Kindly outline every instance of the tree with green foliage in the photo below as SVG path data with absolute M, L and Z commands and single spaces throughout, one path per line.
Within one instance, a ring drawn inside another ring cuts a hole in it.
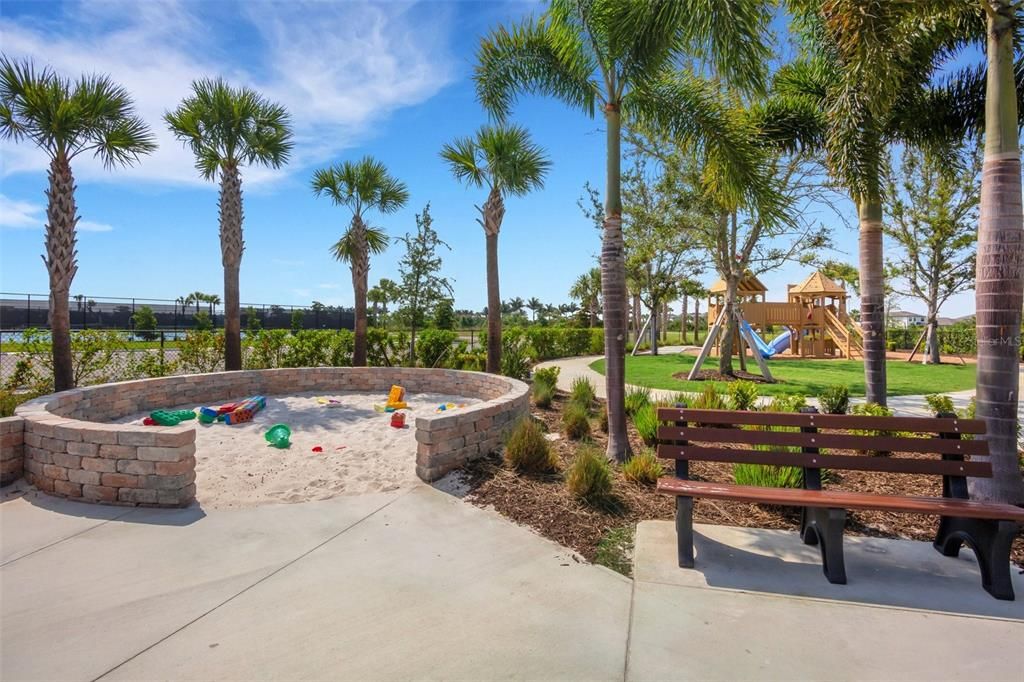
M 698 143 L 711 155 L 736 159 L 718 179 L 718 186 L 743 195 L 751 169 L 742 162 L 750 145 L 743 137 L 734 137 L 722 111 L 708 94 L 708 82 L 694 71 L 682 75 L 674 70 L 676 63 L 694 54 L 703 57 L 708 68 L 739 87 L 761 88 L 770 51 L 765 42 L 770 14 L 768 3 L 753 0 L 646 2 L 552 0 L 546 12 L 537 20 L 531 18 L 509 28 L 501 25 L 481 42 L 475 76 L 479 101 L 498 119 L 506 118 L 519 94 L 542 94 L 554 97 L 592 117 L 599 109 L 605 118 L 607 156 L 604 229 L 601 260 L 609 426 L 608 455 L 623 462 L 629 455 L 625 408 L 626 283 L 620 181 L 622 116 L 654 124 Z
M 949 158 L 909 148 L 904 148 L 900 165 L 892 164 L 886 176 L 885 193 L 889 206 L 885 234 L 900 248 L 890 260 L 897 282 L 902 283 L 901 293 L 918 299 L 926 305 L 926 329 L 925 362 L 939 364 L 938 313 L 944 303 L 952 296 L 973 287 L 977 236 L 977 208 L 980 200 L 979 181 L 982 159 L 979 148 L 962 151 L 959 162 L 950 164 Z
M 52 339 L 52 359 L 55 391 L 62 391 L 75 387 L 73 364 L 69 299 L 71 285 L 77 271 L 76 229 L 79 220 L 71 162 L 82 153 L 91 153 L 100 159 L 106 169 L 134 164 L 141 156 L 156 149 L 156 142 L 147 125 L 134 111 L 132 99 L 126 90 L 106 76 L 83 76 L 74 82 L 47 68 L 38 71 L 31 61 L 14 61 L 3 55 L 0 59 L 0 138 L 19 142 L 27 140 L 42 150 L 49 159 L 44 261 L 49 277 L 49 316 Z
M 415 217 L 417 230 L 415 234 L 406 233 L 404 237 L 397 238 L 406 246 L 406 252 L 398 264 L 401 283 L 401 292 L 399 300 L 403 305 L 402 314 L 408 323 L 411 331 L 410 344 L 410 362 L 415 360 L 416 328 L 423 326 L 426 311 L 433 309 L 440 300 L 453 297 L 453 290 L 447 278 L 440 275 L 442 259 L 438 252 L 440 246 L 450 250 L 450 246 L 440 238 L 432 226 L 429 203 Z
M 158 335 L 156 331 L 158 326 L 158 320 L 151 306 L 143 305 L 131 315 L 131 322 L 135 333 L 143 339 L 149 341 L 156 339 Z
M 505 196 L 522 196 L 533 190 L 542 188 L 544 178 L 550 166 L 550 162 L 540 147 L 533 143 L 527 130 L 519 126 L 500 124 L 495 126 L 483 126 L 474 137 L 457 139 L 443 148 L 441 154 L 455 177 L 469 186 L 488 189 L 488 197 L 479 210 L 478 222 L 484 230 L 486 241 L 486 255 L 488 310 L 488 343 L 486 372 L 499 374 L 501 366 L 501 324 L 498 255 L 498 238 L 505 212 Z
M 454 330 L 456 325 L 455 313 L 452 299 L 448 298 L 444 298 L 439 301 L 435 307 L 433 315 L 433 325 L 436 329 L 447 330 Z
M 171 131 L 195 156 L 197 169 L 205 180 L 213 180 L 220 176 L 220 239 L 224 272 L 224 348 L 225 370 L 242 370 L 239 276 L 244 246 L 241 166 L 254 164 L 278 168 L 287 162 L 293 145 L 290 119 L 283 106 L 269 101 L 248 87 L 234 88 L 221 79 L 203 79 L 192 82 L 192 94 L 184 99 L 176 110 L 166 113 L 164 118 Z
M 569 291 L 569 296 L 574 300 L 579 301 L 582 308 L 588 312 L 588 327 L 594 327 L 601 308 L 601 268 L 594 267 L 579 276 L 574 282 Z
M 345 206 L 351 211 L 352 217 L 348 228 L 331 250 L 337 260 L 349 263 L 353 282 L 355 315 L 355 345 L 353 355 L 353 366 L 366 366 L 367 302 L 369 264 L 370 254 L 381 254 L 389 244 L 387 234 L 381 229 L 370 226 L 366 221 L 366 212 L 373 210 L 390 215 L 406 205 L 409 195 L 406 185 L 390 174 L 382 162 L 367 156 L 356 162 L 346 161 L 341 164 L 316 171 L 312 183 L 315 196 L 328 196 L 336 205 Z
M 832 259 L 828 259 L 821 262 L 818 267 L 819 271 L 831 279 L 849 288 L 855 295 L 859 295 L 860 278 L 858 268 L 849 263 Z

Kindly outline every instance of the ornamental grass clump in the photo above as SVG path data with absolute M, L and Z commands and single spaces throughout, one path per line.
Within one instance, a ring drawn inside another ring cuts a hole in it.
M 593 384 L 587 377 L 578 377 L 573 379 L 570 388 L 570 402 L 579 406 L 589 415 L 596 397 L 596 392 Z
M 748 411 L 755 408 L 758 395 L 757 385 L 750 381 L 741 381 L 730 382 L 727 389 L 729 399 L 729 407 L 734 410 L 743 411 Z
M 705 385 L 700 393 L 687 404 L 689 408 L 697 410 L 706 410 L 710 409 L 721 410 L 728 409 L 725 397 L 720 394 L 715 383 L 708 383 Z
M 599 502 L 607 498 L 612 488 L 612 468 L 604 454 L 595 445 L 587 443 L 580 446 L 566 473 L 566 485 L 572 495 L 578 499 L 592 503 Z
M 657 439 L 657 431 L 659 424 L 657 416 L 657 406 L 653 404 L 648 404 L 636 412 L 632 417 L 634 425 L 645 444 L 651 446 L 655 444 Z
M 550 407 L 553 399 L 555 390 L 553 386 L 545 383 L 534 383 L 531 388 L 531 392 L 533 396 L 535 405 L 540 408 L 546 409 Z
M 631 457 L 622 467 L 622 472 L 625 479 L 638 484 L 653 485 L 664 472 L 663 464 L 653 450 L 645 450 Z
M 510 433 L 504 449 L 504 459 L 507 465 L 521 472 L 542 473 L 554 471 L 557 467 L 557 458 L 544 434 L 541 424 L 532 418 L 526 417 L 518 422 Z
M 547 385 L 553 389 L 556 387 L 558 378 L 560 371 L 560 367 L 556 366 L 551 367 L 535 369 L 532 376 L 534 385 L 541 384 Z
M 823 413 L 828 414 L 846 414 L 849 410 L 849 390 L 847 386 L 843 385 L 833 385 L 824 390 L 818 399 Z
M 633 416 L 640 409 L 650 404 L 651 400 L 651 396 L 650 389 L 642 387 L 631 387 L 627 389 L 625 396 L 625 409 L 627 416 Z
M 591 430 L 588 411 L 578 403 L 571 402 L 566 405 L 562 415 L 563 429 L 567 437 L 573 440 L 580 440 L 589 436 Z

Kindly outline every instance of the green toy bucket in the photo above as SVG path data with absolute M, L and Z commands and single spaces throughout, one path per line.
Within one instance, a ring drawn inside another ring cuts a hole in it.
M 264 437 L 267 442 L 277 448 L 287 448 L 290 444 L 290 436 L 291 432 L 289 427 L 284 424 L 275 424 L 269 428 Z

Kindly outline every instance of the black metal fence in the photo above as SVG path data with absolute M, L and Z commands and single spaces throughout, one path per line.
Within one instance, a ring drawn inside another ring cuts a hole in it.
M 98 297 L 76 295 L 69 297 L 71 324 L 73 329 L 114 329 L 135 330 L 136 312 L 147 306 L 156 318 L 156 329 L 174 332 L 195 329 L 207 323 L 215 327 L 223 326 L 223 306 L 218 303 L 185 303 L 181 300 L 114 297 Z M 244 329 L 255 325 L 263 329 L 354 329 L 354 313 L 352 309 L 335 306 L 295 306 L 257 303 L 241 305 L 241 324 Z M 10 332 L 30 328 L 49 328 L 48 314 L 49 300 L 47 295 L 0 292 L 0 329 Z

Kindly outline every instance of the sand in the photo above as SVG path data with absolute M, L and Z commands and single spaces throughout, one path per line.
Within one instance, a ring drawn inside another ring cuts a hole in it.
M 252 422 L 233 425 L 218 423 L 207 425 L 196 423 L 196 474 L 197 500 L 203 508 L 242 508 L 277 503 L 294 503 L 333 497 L 395 490 L 415 484 L 419 480 L 415 473 L 416 442 L 414 421 L 416 415 L 433 414 L 440 403 L 473 404 L 480 400 L 436 394 L 412 394 L 407 396 L 407 427 L 402 429 L 390 427 L 391 414 L 375 412 L 373 405 L 386 402 L 386 396 L 376 393 L 349 392 L 336 394 L 308 393 L 285 396 L 268 396 L 266 408 L 258 413 Z M 272 448 L 263 437 L 270 425 L 285 423 L 291 428 L 291 446 L 287 449 Z M 317 402 L 317 398 L 328 398 L 340 402 L 339 407 L 325 407 Z M 138 414 L 118 421 L 122 423 L 140 423 L 147 414 Z M 182 405 L 171 409 L 192 409 L 196 405 Z M 312 452 L 313 446 L 321 446 L 323 453 Z

